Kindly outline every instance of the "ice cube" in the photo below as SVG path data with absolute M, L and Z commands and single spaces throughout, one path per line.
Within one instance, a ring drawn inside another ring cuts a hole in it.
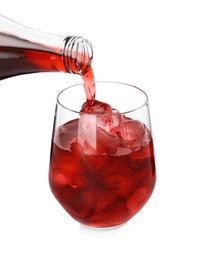
M 72 171 L 74 167 L 71 166 L 70 169 L 61 169 L 55 168 L 55 174 L 52 175 L 52 180 L 51 178 L 52 183 L 55 187 L 55 189 L 64 189 L 65 187 L 69 187 L 69 189 L 72 189 L 76 191 L 78 190 L 78 191 L 86 188 L 90 186 L 90 182 L 86 175 L 85 177 L 85 175 L 84 172 L 80 170 L 76 171 Z
M 84 103 L 81 109 L 81 116 L 82 118 L 86 118 L 86 114 L 88 119 L 89 115 L 90 117 L 94 117 L 95 115 L 96 123 L 97 125 L 106 131 L 111 133 L 111 129 L 113 128 L 113 123 L 111 118 L 112 114 L 112 110 L 111 106 L 106 103 L 101 102 L 96 100 L 94 100 L 91 104 L 88 102 Z M 87 118 L 86 120 L 88 120 Z
M 112 109 L 110 105 L 106 103 L 96 100 L 94 100 L 90 102 L 85 102 L 82 106 L 81 108 L 81 112 L 90 114 L 99 115 L 111 115 L 112 113 Z
M 126 222 L 128 219 L 128 212 L 126 204 L 124 200 L 120 200 L 118 199 L 117 201 L 113 201 L 113 202 L 103 209 L 103 211 L 98 213 L 99 214 L 95 214 L 92 220 L 96 222 L 97 223 L 101 223 L 101 226 L 109 227 L 110 226 L 117 226 L 121 224 Z
M 143 159 L 149 158 L 150 160 L 154 157 L 154 153 L 153 142 L 154 141 L 150 140 L 149 145 L 144 146 L 142 149 L 136 150 L 132 152 L 129 156 L 130 163 L 135 166 L 138 165 L 138 162 Z
M 104 212 L 105 208 L 106 208 L 119 198 L 118 198 L 117 194 L 114 193 L 109 189 L 101 185 L 100 182 L 96 182 L 96 185 L 94 185 L 89 189 L 92 191 L 93 195 L 97 200 L 97 202 L 96 213 L 103 212 Z
M 66 185 L 76 189 L 77 188 L 86 188 L 90 186 L 90 181 L 85 172 L 83 165 L 84 161 L 82 158 L 82 150 L 81 146 L 77 143 L 75 142 L 72 146 L 72 152 L 69 152 L 61 149 L 60 150 L 58 146 L 54 144 L 53 147 L 52 154 L 52 158 L 50 170 L 50 179 L 56 188 L 57 187 L 61 188 Z
M 89 155 L 111 155 L 115 153 L 116 152 L 119 141 L 119 139 L 117 135 L 110 134 L 92 122 L 93 123 L 87 124 L 82 126 L 82 130 L 78 135 L 78 141 L 81 146 L 82 146 L 83 152 L 84 154 Z
M 138 149 L 145 146 L 150 142 L 151 138 L 150 132 L 148 130 L 145 125 L 141 122 L 137 120 L 130 120 L 132 119 L 124 121 L 120 124 L 120 128 L 119 132 L 121 137 L 125 144 L 129 146 L 133 149 Z
M 142 139 L 144 135 L 145 131 L 143 124 L 137 120 L 131 120 L 123 122 L 122 122 L 120 126 L 120 134 L 122 138 L 126 141 L 131 143 L 135 141 L 137 139 Z
M 114 157 L 113 161 L 108 165 L 110 167 L 106 168 L 106 166 L 102 171 L 100 175 L 99 180 L 100 184 L 118 196 L 118 198 L 123 198 L 129 195 L 129 194 L 132 190 L 133 185 L 133 181 L 132 178 L 133 172 L 127 163 L 122 161 L 123 159 L 119 157 Z
M 144 205 L 147 202 L 148 198 L 147 193 L 147 189 L 144 187 L 142 187 L 138 189 L 131 195 L 133 196 L 128 197 L 127 202 L 127 206 L 128 210 L 132 213 L 132 215 L 136 214 Z
M 112 118 L 111 116 L 113 124 L 115 128 L 118 128 L 120 125 L 122 121 L 122 117 L 118 110 L 114 109 L 113 108 L 112 114 Z
M 102 168 L 106 166 L 109 162 L 109 156 L 105 155 L 100 155 L 96 156 L 84 154 L 83 159 L 84 157 L 85 163 L 86 163 L 85 168 L 87 168 L 89 172 L 96 173 L 97 173 L 102 170 Z
M 54 141 L 58 146 L 60 148 L 66 150 L 70 150 L 72 143 L 76 140 L 77 136 L 78 128 L 78 120 L 76 119 L 74 120 L 69 122 L 58 127 L 54 135 Z
M 96 199 L 89 190 L 76 190 L 76 191 L 68 186 L 68 187 L 63 190 L 61 197 L 61 204 L 70 215 L 75 218 L 80 218 L 82 222 L 83 221 L 91 217 L 95 212 L 97 201 Z
M 119 145 L 115 154 L 115 156 L 118 156 L 130 154 L 132 151 L 133 150 L 128 147 L 123 145 L 124 146 L 120 145 Z

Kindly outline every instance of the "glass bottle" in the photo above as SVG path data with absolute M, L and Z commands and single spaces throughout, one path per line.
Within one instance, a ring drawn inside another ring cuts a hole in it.
M 0 80 L 3 79 L 14 76 L 24 74 L 40 72 L 61 72 L 73 73 L 82 75 L 86 73 L 90 68 L 93 56 L 92 46 L 89 41 L 82 37 L 74 36 L 69 36 L 65 37 L 42 32 L 26 27 L 7 18 L 1 15 L 0 16 Z

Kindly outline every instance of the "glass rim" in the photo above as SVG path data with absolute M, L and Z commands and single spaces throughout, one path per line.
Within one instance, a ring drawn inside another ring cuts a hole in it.
M 119 112 L 120 115 L 126 114 L 139 110 L 143 107 L 149 104 L 149 99 L 147 94 L 145 91 L 138 87 L 128 83 L 119 82 L 115 81 L 95 81 L 95 84 L 117 84 L 124 85 L 135 88 L 136 89 L 142 93 L 144 94 L 145 98 L 145 102 L 141 103 L 143 104 L 141 105 L 136 108 L 123 112 Z M 84 112 L 77 111 L 66 106 L 62 104 L 59 99 L 60 99 L 60 95 L 67 90 L 71 88 L 73 88 L 81 85 L 82 86 L 85 84 L 83 83 L 79 83 L 67 87 L 60 91 L 57 96 L 56 101 L 58 105 L 67 110 L 74 113 L 78 114 L 82 113 L 83 114 Z M 91 116 L 106 116 L 104 115 L 88 114 Z M 99 100 L 102 101 L 103 103 L 103 100 Z M 86 98 L 85 101 L 86 103 Z

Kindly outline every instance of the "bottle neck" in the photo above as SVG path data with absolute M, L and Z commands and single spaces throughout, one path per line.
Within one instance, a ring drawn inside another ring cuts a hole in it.
M 65 44 L 64 46 L 63 57 L 64 65 L 65 67 L 67 72 L 77 74 L 84 75 L 91 66 L 91 64 L 93 57 L 93 52 L 91 43 L 86 39 L 82 37 L 74 36 L 69 36 L 64 39 Z
M 12 62 L 14 55 L 13 53 L 8 53 L 8 49 L 15 50 L 15 57 L 21 57 L 20 63 L 24 59 L 31 63 L 23 67 L 27 69 L 27 73 L 31 72 L 50 71 L 62 71 L 77 74 L 84 75 L 91 66 L 93 55 L 92 47 L 89 41 L 82 37 L 74 36 L 69 36 L 65 37 L 35 30 L 15 22 L 5 17 L 0 15 L 0 62 Z M 22 74 L 25 72 L 15 64 L 15 72 L 10 74 Z M 3 61 L 1 57 L 9 57 L 10 54 L 10 60 L 8 59 Z M 35 68 L 29 68 L 32 64 L 36 66 Z M 30 53 L 35 51 L 35 55 Z M 19 56 L 16 52 L 20 52 Z M 29 54 L 27 55 L 28 50 Z

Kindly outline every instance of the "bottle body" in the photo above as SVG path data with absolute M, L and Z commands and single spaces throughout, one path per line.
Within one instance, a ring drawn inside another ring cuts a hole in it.
M 71 36 L 64 37 L 62 36 L 54 35 L 37 31 L 16 23 L 0 15 L 0 80 L 17 75 L 40 72 L 60 72 L 60 71 L 72 73 L 84 75 L 91 65 L 93 53 L 92 52 L 92 47 L 89 41 L 81 37 Z

